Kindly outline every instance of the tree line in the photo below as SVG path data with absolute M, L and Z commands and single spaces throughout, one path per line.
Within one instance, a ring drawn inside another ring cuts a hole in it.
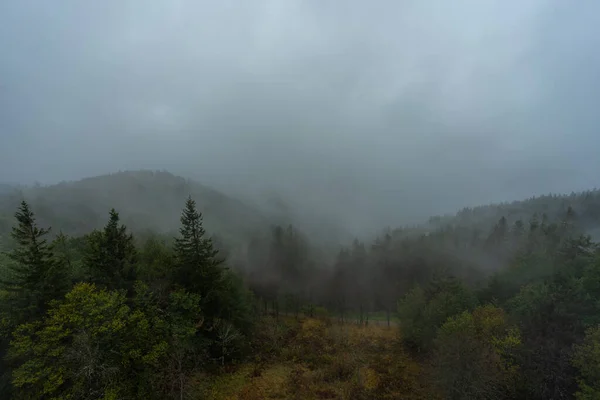
M 328 258 L 305 234 L 293 226 L 274 226 L 267 235 L 253 238 L 247 245 L 245 258 L 229 264 L 224 250 L 207 235 L 194 201 L 189 197 L 181 214 L 179 234 L 173 239 L 150 233 L 134 235 L 121 223 L 119 213 L 112 209 L 105 227 L 76 238 L 39 227 L 28 203 L 21 202 L 11 234 L 13 243 L 2 260 L 0 302 L 2 398 L 64 398 L 107 399 L 136 398 L 188 398 L 200 371 L 225 371 L 227 366 L 262 352 L 259 333 L 271 319 L 260 318 L 264 314 L 295 316 L 329 314 L 329 320 L 369 325 L 376 311 L 399 323 L 401 343 L 424 368 L 423 379 L 437 397 L 451 399 L 596 399 L 600 394 L 600 356 L 600 248 L 587 234 L 591 206 L 581 212 L 570 206 L 538 209 L 525 220 L 521 214 L 502 215 L 490 226 L 465 221 L 465 209 L 455 218 L 421 227 L 388 230 L 368 244 L 357 239 Z
M 49 230 L 37 226 L 34 213 L 26 202 L 22 202 L 16 215 L 17 224 L 12 231 L 15 247 L 7 253 L 8 261 L 2 275 L 2 360 L 3 379 L 2 398 L 71 398 L 75 399 L 184 398 L 195 372 L 227 363 L 246 350 L 246 337 L 253 330 L 252 302 L 240 279 L 226 268 L 202 227 L 202 217 L 189 197 L 182 212 L 180 233 L 171 246 L 156 238 L 149 239 L 138 250 L 133 236 L 121 222 L 117 211 L 111 209 L 106 227 L 79 238 L 70 238 L 60 232 L 51 243 L 48 239 Z
M 527 220 L 502 216 L 486 231 L 476 224 L 448 223 L 430 231 L 403 229 L 385 233 L 368 245 L 357 240 L 340 251 L 328 267 L 316 266 L 305 238 L 292 227 L 273 229 L 269 254 L 252 273 L 249 280 L 255 292 L 276 315 L 281 309 L 292 310 L 299 304 L 309 309 L 320 306 L 341 320 L 367 325 L 371 313 L 382 311 L 397 318 L 403 343 L 421 363 L 427 366 L 427 383 L 445 399 L 596 399 L 600 394 L 600 359 L 598 355 L 600 323 L 600 248 L 586 232 L 591 222 L 567 205 L 552 214 L 533 212 Z

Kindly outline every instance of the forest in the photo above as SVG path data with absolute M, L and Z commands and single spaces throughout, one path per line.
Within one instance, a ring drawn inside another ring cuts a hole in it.
M 88 204 L 73 202 L 59 211 L 57 195 L 73 189 L 70 185 L 17 191 L 0 199 L 0 259 L 0 399 L 456 399 L 600 399 L 600 248 L 594 237 L 600 222 L 600 191 L 545 196 L 460 210 L 456 215 L 435 216 L 421 225 L 382 230 L 379 237 L 355 239 L 336 247 L 290 222 L 268 220 L 246 208 L 228 220 L 213 219 L 212 227 L 222 228 L 219 236 L 203 222 L 212 217 L 201 201 L 212 201 L 214 211 L 227 218 L 226 199 L 181 182 L 175 197 L 152 197 L 149 201 L 163 203 L 155 209 L 132 203 L 128 210 L 106 207 L 101 221 Z M 172 207 L 179 197 L 178 216 L 170 208 L 156 218 L 174 220 L 163 230 L 125 212 L 160 212 L 160 207 Z M 152 181 L 135 188 L 138 198 L 151 194 Z M 235 223 L 242 218 L 249 229 L 228 230 L 222 226 Z M 242 207 L 241 203 L 230 202 L 228 207 Z M 114 197 L 118 206 L 127 200 Z

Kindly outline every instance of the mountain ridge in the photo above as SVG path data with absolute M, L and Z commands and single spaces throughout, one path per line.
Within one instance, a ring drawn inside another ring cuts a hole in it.
M 122 221 L 134 232 L 147 231 L 154 231 L 162 233 L 174 233 L 178 229 L 181 210 L 187 197 L 191 196 L 198 204 L 198 208 L 203 214 L 206 230 L 211 235 L 217 235 L 231 241 L 238 241 L 256 231 L 268 226 L 268 221 L 260 211 L 245 203 L 202 184 L 170 173 L 166 171 L 139 170 L 135 171 L 125 171 L 85 178 L 73 181 L 64 181 L 53 185 L 25 187 L 1 195 L 0 204 L 0 213 L 12 215 L 19 201 L 23 199 L 30 202 L 41 226 L 50 226 L 53 230 L 75 235 L 80 235 L 101 227 L 107 222 L 109 209 L 114 208 L 120 213 Z
M 12 216 L 19 202 L 24 199 L 31 203 L 41 226 L 51 226 L 55 232 L 61 231 L 74 235 L 84 234 L 105 224 L 110 209 L 114 208 L 119 212 L 124 223 L 134 232 L 153 231 L 166 234 L 174 234 L 178 228 L 180 213 L 186 198 L 192 196 L 203 214 L 207 232 L 236 246 L 243 245 L 252 235 L 261 235 L 268 231 L 269 227 L 276 224 L 293 224 L 322 241 L 330 234 L 340 235 L 330 241 L 329 246 L 348 242 L 352 236 L 333 220 L 326 219 L 321 210 L 313 209 L 311 215 L 294 209 L 293 205 L 274 193 L 262 203 L 230 195 L 207 185 L 164 171 L 144 169 L 121 171 L 48 185 L 21 186 L 3 185 L 0 194 L 0 231 L 7 232 L 12 224 Z M 551 220 L 562 216 L 568 207 L 572 207 L 587 229 L 595 233 L 600 229 L 600 190 L 595 189 L 567 194 L 545 194 L 524 199 L 462 208 L 453 214 L 435 215 L 422 223 L 388 228 L 406 230 L 417 234 L 449 226 L 467 226 L 485 231 L 491 229 L 503 216 L 511 223 L 518 219 L 529 220 L 535 213 L 539 219 L 546 217 Z

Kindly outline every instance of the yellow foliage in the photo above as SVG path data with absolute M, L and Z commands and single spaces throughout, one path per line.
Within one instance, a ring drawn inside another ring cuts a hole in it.
M 199 398 L 204 398 L 208 400 L 229 400 L 238 399 L 237 395 L 250 380 L 250 376 L 252 369 L 252 365 L 246 365 L 241 367 L 235 372 L 228 374 L 220 374 L 214 377 L 210 377 L 202 375 L 197 378 L 198 383 L 197 383 L 199 395 Z M 209 384 L 204 387 L 200 387 L 204 382 L 204 384 L 210 379 Z
M 301 328 L 300 337 L 303 338 L 312 338 L 317 336 L 321 336 L 325 329 L 325 324 L 322 320 L 314 319 L 310 318 L 303 321 Z
M 376 371 L 371 368 L 365 368 L 361 370 L 361 380 L 364 387 L 369 390 L 373 390 L 377 388 L 380 383 L 380 379 Z
M 255 377 L 250 383 L 244 386 L 235 399 L 246 400 L 277 399 L 286 398 L 286 384 L 291 368 L 290 366 L 278 364 L 266 369 L 259 377 Z
M 361 398 L 384 399 L 434 399 L 420 386 L 421 367 L 406 354 L 398 344 L 398 329 L 381 326 L 360 326 L 353 324 L 339 325 L 308 317 L 299 322 L 289 321 L 299 328 L 286 340 L 280 357 L 269 361 L 266 365 L 247 364 L 239 367 L 235 372 L 216 376 L 199 398 L 218 400 L 304 399 L 352 399 Z M 206 382 L 208 376 L 198 380 Z

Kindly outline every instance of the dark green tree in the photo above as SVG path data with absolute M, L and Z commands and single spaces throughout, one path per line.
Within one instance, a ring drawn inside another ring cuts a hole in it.
M 48 302 L 61 296 L 68 290 L 68 275 L 64 264 L 55 258 L 51 247 L 44 237 L 51 231 L 37 226 L 34 213 L 24 200 L 15 215 L 18 224 L 12 228 L 11 235 L 17 246 L 7 255 L 13 262 L 7 265 L 9 270 L 2 282 L 5 289 L 16 294 L 14 298 L 20 300 L 23 308 L 17 307 L 30 316 L 36 316 L 42 314 Z
M 211 238 L 205 237 L 205 231 L 202 225 L 202 215 L 196 208 L 195 202 L 190 196 L 187 200 L 181 218 L 180 236 L 175 239 L 174 251 L 175 255 L 175 284 L 191 293 L 200 295 L 203 314 L 205 318 L 199 338 L 203 339 L 208 345 L 209 358 L 222 363 L 227 359 L 239 355 L 243 347 L 243 336 L 252 330 L 253 320 L 251 305 L 253 300 L 236 276 L 223 266 L 223 260 L 218 257 L 218 252 L 214 247 Z M 229 334 L 235 331 L 235 341 Z M 224 332 L 229 333 L 224 336 Z
M 11 377 L 19 399 L 182 399 L 186 391 L 189 380 L 197 365 L 202 365 L 204 353 L 202 345 L 196 333 L 202 326 L 204 320 L 201 312 L 199 296 L 180 290 L 171 292 L 167 303 L 162 309 L 144 284 L 135 284 L 130 300 L 121 291 L 100 289 L 89 283 L 79 283 L 59 302 L 53 303 L 46 316 L 38 321 L 21 324 L 15 331 L 7 358 L 16 365 Z
M 181 218 L 180 237 L 176 238 L 174 248 L 177 268 L 176 281 L 183 287 L 201 295 L 207 312 L 214 311 L 215 302 L 222 287 L 223 275 L 222 261 L 218 257 L 218 252 L 214 247 L 211 239 L 205 237 L 205 231 L 202 224 L 202 214 L 197 210 L 195 202 L 190 196 L 186 202 Z M 213 307 L 208 306 L 211 303 Z
M 472 313 L 467 311 L 447 319 L 438 331 L 434 344 L 434 349 L 431 362 L 433 383 L 447 399 L 504 399 L 515 398 L 515 385 L 518 368 L 515 358 L 515 354 L 521 343 L 520 332 L 509 323 L 509 318 L 502 309 L 488 305 L 476 308 Z
M 398 302 L 398 315 L 402 322 L 404 339 L 409 346 L 420 351 L 426 351 L 430 349 L 438 329 L 448 318 L 470 310 L 476 306 L 477 300 L 472 292 L 460 281 L 455 278 L 446 276 L 443 274 L 434 276 L 429 284 L 424 288 L 416 286 Z
M 17 225 L 12 228 L 11 235 L 15 245 L 12 251 L 6 254 L 7 258 L 2 268 L 0 310 L 0 372 L 0 398 L 10 398 L 11 394 L 10 375 L 10 363 L 5 362 L 4 358 L 9 341 L 12 337 L 12 333 L 17 325 L 39 317 L 46 311 L 50 301 L 62 296 L 68 289 L 68 276 L 63 264 L 53 256 L 52 246 L 48 245 L 45 236 L 49 233 L 49 229 L 44 229 L 37 226 L 34 214 L 27 203 L 23 201 L 15 215 L 17 220 Z
M 578 400 L 592 400 L 600 398 L 600 325 L 587 329 L 585 337 L 581 344 L 577 345 L 575 349 L 572 362 L 579 372 L 578 385 L 579 389 L 574 397 Z
M 174 267 L 175 261 L 172 246 L 163 238 L 157 235 L 152 235 L 143 242 L 140 248 L 138 260 L 138 278 L 146 283 L 162 298 L 170 292 L 174 277 L 173 275 L 175 271 Z
M 112 289 L 131 289 L 136 277 L 136 264 L 137 254 L 132 234 L 128 233 L 125 225 L 119 224 L 119 214 L 111 208 L 109 221 L 102 231 L 93 231 L 87 238 L 87 248 L 85 256 L 85 263 L 88 270 L 89 277 L 92 282 L 98 285 Z

